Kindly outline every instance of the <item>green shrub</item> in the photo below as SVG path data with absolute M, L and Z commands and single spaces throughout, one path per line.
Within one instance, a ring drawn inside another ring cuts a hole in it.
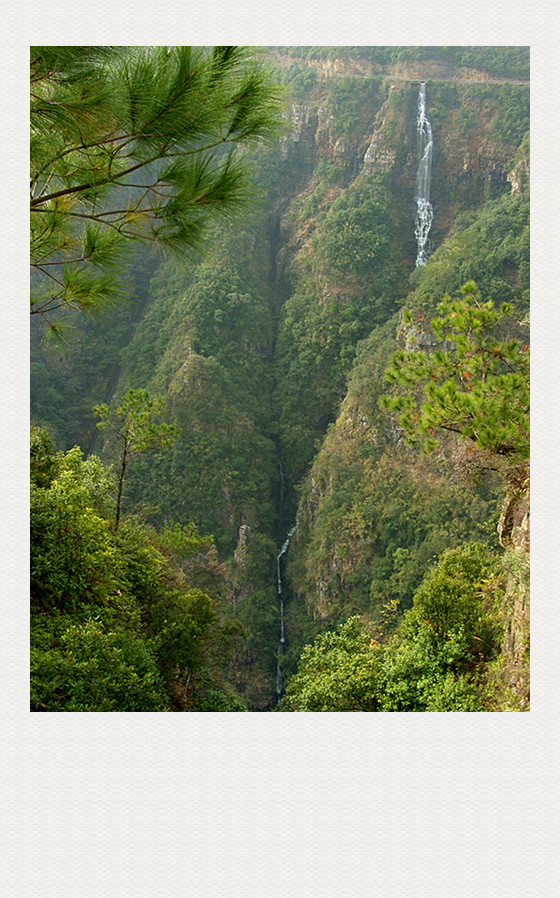
M 126 632 L 108 630 L 100 620 L 90 620 L 85 623 L 70 625 L 62 634 L 58 645 L 46 650 L 36 647 L 31 649 L 31 710 L 76 712 L 87 711 L 166 711 L 169 706 L 164 684 L 153 653 L 145 640 Z

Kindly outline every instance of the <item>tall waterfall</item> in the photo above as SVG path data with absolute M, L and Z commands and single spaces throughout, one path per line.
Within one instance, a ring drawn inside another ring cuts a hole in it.
M 278 649 L 278 653 L 276 675 L 276 691 L 279 702 L 283 689 L 282 674 L 280 660 L 284 652 L 285 643 L 284 620 L 284 603 L 282 593 L 281 560 L 283 556 L 288 550 L 291 538 L 297 528 L 297 524 L 290 529 L 277 557 L 277 592 L 279 600 L 280 622 L 280 637 Z
M 433 209 L 430 199 L 431 169 L 432 163 L 433 139 L 431 125 L 426 113 L 426 84 L 422 82 L 419 89 L 417 120 L 417 129 L 420 161 L 417 170 L 415 188 L 416 214 L 415 236 L 417 243 L 417 251 L 416 266 L 422 266 L 426 264 L 430 246 L 428 238 L 433 218 Z

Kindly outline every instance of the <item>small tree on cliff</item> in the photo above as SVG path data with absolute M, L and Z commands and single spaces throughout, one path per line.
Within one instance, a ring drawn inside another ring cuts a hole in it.
M 499 471 L 510 484 L 520 485 L 526 479 L 529 455 L 529 346 L 520 339 L 510 339 L 507 335 L 511 307 L 505 303 L 497 310 L 492 301 L 482 302 L 474 283 L 468 282 L 462 289 L 462 295 L 458 300 L 446 295 L 438 308 L 439 315 L 430 322 L 437 345 L 427 350 L 412 349 L 400 350 L 394 354 L 386 371 L 386 379 L 395 385 L 397 392 L 381 397 L 380 406 L 394 411 L 410 445 L 416 445 L 429 452 L 438 444 L 438 432 L 455 433 L 469 440 L 479 459 L 487 466 Z
M 130 389 L 113 415 L 106 404 L 93 407 L 94 414 L 101 419 L 97 427 L 103 429 L 109 427 L 116 435 L 121 447 L 119 459 L 118 487 L 116 505 L 115 530 L 119 525 L 123 485 L 127 466 L 134 457 L 152 448 L 170 449 L 180 434 L 180 430 L 174 424 L 156 423 L 154 419 L 163 413 L 163 400 L 159 398 L 152 398 L 145 389 L 134 390 Z

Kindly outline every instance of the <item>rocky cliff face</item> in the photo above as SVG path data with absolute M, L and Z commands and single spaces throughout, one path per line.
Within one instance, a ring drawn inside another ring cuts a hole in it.
M 451 253 L 444 254 L 448 240 L 461 231 L 460 215 L 470 215 L 471 222 L 485 205 L 502 197 L 524 195 L 529 171 L 528 150 L 519 149 L 523 129 L 514 130 L 515 120 L 523 121 L 526 87 L 518 85 L 521 99 L 512 91 L 504 101 L 500 85 L 487 74 L 466 68 L 452 69 L 438 63 L 377 67 L 363 60 L 305 60 L 318 76 L 314 87 L 291 112 L 295 126 L 284 156 L 299 152 L 312 161 L 300 194 L 282 208 L 281 262 L 292 294 L 300 290 L 304 272 L 311 272 L 320 304 L 335 300 L 338 307 L 351 303 L 364 286 L 359 277 L 353 279 L 317 262 L 316 245 L 332 206 L 363 178 L 378 174 L 387 179 L 394 203 L 395 245 L 398 249 L 401 280 L 395 292 L 393 310 L 405 301 L 407 291 L 413 308 L 415 284 L 434 282 L 430 316 L 445 291 L 467 280 L 478 255 L 477 236 L 463 236 Z M 393 597 L 408 603 L 418 579 L 445 547 L 481 537 L 480 523 L 490 514 L 491 499 L 481 494 L 457 495 L 457 489 L 449 479 L 444 456 L 427 465 L 413 458 L 403 445 L 402 434 L 380 419 L 376 401 L 382 387 L 383 364 L 391 350 L 387 337 L 374 339 L 348 375 L 350 388 L 333 411 L 335 420 L 315 459 L 302 490 L 298 513 L 299 528 L 291 547 L 288 568 L 293 590 L 315 620 L 329 626 L 356 610 L 368 615 Z M 434 134 L 432 194 L 434 207 L 433 244 L 443 249 L 424 273 L 414 269 L 415 252 L 413 192 L 417 165 L 416 120 L 419 80 L 427 81 L 427 103 Z M 511 575 L 505 605 L 504 676 L 516 697 L 526 691 L 528 639 L 528 592 L 518 575 Z M 528 513 L 517 499 L 502 518 L 501 543 L 519 559 L 528 552 Z M 516 291 L 519 261 L 507 256 L 499 275 Z M 353 115 L 342 121 L 335 97 L 343 91 L 353 99 Z M 427 349 L 431 335 L 415 328 L 416 344 L 424 338 Z
M 429 57 L 424 54 L 422 59 L 411 59 L 404 61 L 377 61 L 370 59 L 348 56 L 347 54 L 326 59 L 309 56 L 299 56 L 293 53 L 287 59 L 280 50 L 272 54 L 276 63 L 285 66 L 295 61 L 302 70 L 308 67 L 316 73 L 318 80 L 323 81 L 333 77 L 374 78 L 384 78 L 396 81 L 410 81 L 414 82 L 431 80 L 448 81 L 463 81 L 479 83 L 489 82 L 527 84 L 527 79 L 496 74 L 466 65 L 459 65 Z
M 530 535 L 530 512 L 528 487 L 511 492 L 506 499 L 499 524 L 500 543 L 506 550 L 504 558 L 505 584 L 505 595 L 503 607 L 504 633 L 500 673 L 500 678 L 504 689 L 511 692 L 521 710 L 528 710 L 530 697 L 530 594 L 529 571 Z
M 416 111 L 419 80 L 428 80 L 427 101 L 434 134 L 434 149 L 432 191 L 435 215 L 432 231 L 434 245 L 440 245 L 454 229 L 456 212 L 500 195 L 510 183 L 513 192 L 527 179 L 528 161 L 522 158 L 514 169 L 508 167 L 512 151 L 511 142 L 499 135 L 500 114 L 499 83 L 484 73 L 466 69 L 454 70 L 435 64 L 384 67 L 371 65 L 363 61 L 335 60 L 331 62 L 310 60 L 306 63 L 321 75 L 318 83 L 307 97 L 289 106 L 290 132 L 282 143 L 283 157 L 303 152 L 312 163 L 303 196 L 317 181 L 316 166 L 322 160 L 339 167 L 343 173 L 342 184 L 348 184 L 360 173 L 382 172 L 389 175 L 399 210 L 400 237 L 413 255 L 414 185 L 417 164 Z M 332 85 L 341 85 L 354 96 L 357 111 L 347 129 L 333 102 Z M 336 196 L 336 192 L 321 198 L 317 211 L 325 210 Z

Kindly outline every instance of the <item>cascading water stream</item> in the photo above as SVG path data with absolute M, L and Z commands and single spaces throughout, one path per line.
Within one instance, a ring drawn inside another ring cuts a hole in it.
M 415 236 L 417 243 L 417 250 L 416 267 L 426 265 L 430 246 L 428 237 L 433 218 L 433 209 L 430 199 L 431 173 L 433 145 L 432 128 L 426 113 L 426 84 L 422 82 L 419 89 L 417 120 L 417 128 L 420 160 L 417 170 L 415 188 L 416 214 Z
M 281 657 L 284 653 L 285 642 L 284 621 L 284 604 L 282 594 L 281 560 L 288 550 L 291 538 L 295 532 L 297 524 L 288 531 L 287 537 L 277 557 L 277 592 L 279 601 L 280 623 L 280 637 L 278 649 L 276 676 L 276 690 L 278 702 L 280 699 L 283 687 L 281 666 L 280 661 Z

